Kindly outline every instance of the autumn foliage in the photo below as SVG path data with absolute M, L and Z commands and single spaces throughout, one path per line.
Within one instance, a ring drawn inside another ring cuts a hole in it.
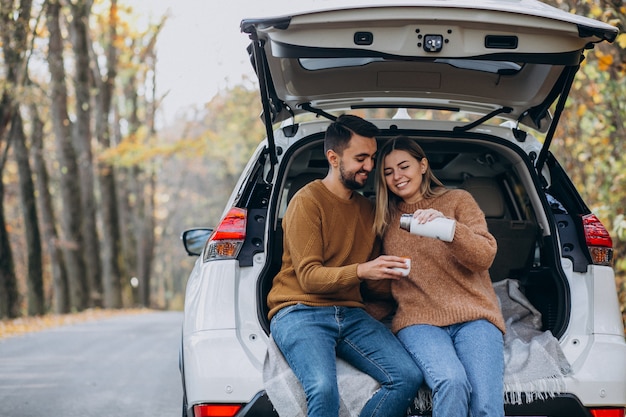
M 613 239 L 615 254 L 616 283 L 623 315 L 626 321 L 626 124 L 626 106 L 623 99 L 626 95 L 626 7 L 622 1 L 581 0 L 577 2 L 562 1 L 548 2 L 576 13 L 607 22 L 619 28 L 620 32 L 614 44 L 601 44 L 587 54 L 587 58 L 582 64 L 570 94 L 563 122 L 559 126 L 551 149 L 571 177 L 584 199 L 609 230 Z
M 206 105 L 189 109 L 166 127 L 155 123 L 162 97 L 156 96 L 155 75 L 158 71 L 159 32 L 167 23 L 167 16 L 146 26 L 137 24 L 138 15 L 121 0 L 53 0 L 42 2 L 0 0 L 0 175 L 0 317 L 62 313 L 102 307 L 134 307 L 181 308 L 186 278 L 194 259 L 185 257 L 179 241 L 180 232 L 187 227 L 215 224 L 243 167 L 265 132 L 259 118 L 261 110 L 255 81 L 246 78 L 206 99 Z M 552 5 L 613 24 L 622 31 L 614 44 L 601 44 L 589 51 L 576 79 L 551 150 L 564 167 L 591 208 L 610 231 L 614 241 L 616 281 L 623 313 L 626 305 L 626 109 L 626 7 L 621 0 L 548 0 Z M 91 229 L 70 229 L 72 216 L 63 216 L 72 207 L 81 207 L 81 218 L 92 209 L 96 223 Z M 70 260 L 83 259 L 82 274 L 67 268 Z M 23 206 L 30 201 L 37 215 L 26 217 Z M 28 176 L 35 182 L 31 192 L 22 179 Z M 99 254 L 94 258 L 84 251 L 91 246 Z M 42 249 L 38 255 L 33 250 L 38 238 Z M 19 121 L 22 135 L 12 136 Z M 67 192 L 71 186 L 80 191 Z

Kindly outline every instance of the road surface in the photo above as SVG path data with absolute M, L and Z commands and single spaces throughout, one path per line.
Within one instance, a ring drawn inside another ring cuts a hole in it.
M 182 392 L 178 364 L 178 352 L 181 330 L 182 312 L 150 312 L 120 316 L 91 322 L 70 325 L 0 340 L 0 417 L 168 417 L 181 416 L 182 402 Z

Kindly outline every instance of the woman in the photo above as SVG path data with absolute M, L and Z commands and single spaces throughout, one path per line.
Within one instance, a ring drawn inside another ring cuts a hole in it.
M 494 238 L 488 231 L 484 215 L 472 196 L 466 191 L 458 189 L 446 189 L 434 175 L 423 151 L 416 142 L 403 135 L 387 142 L 378 153 L 377 192 L 375 230 L 383 239 L 385 253 L 410 258 L 412 267 L 408 277 L 392 282 L 392 293 L 398 305 L 392 324 L 392 329 L 420 367 L 433 394 L 433 417 L 504 416 L 504 399 L 503 377 L 504 371 L 503 344 L 504 322 L 488 271 L 496 253 L 497 246 Z M 402 213 L 412 213 L 416 222 L 425 223 L 441 216 L 457 220 L 452 243 L 407 233 L 398 226 Z

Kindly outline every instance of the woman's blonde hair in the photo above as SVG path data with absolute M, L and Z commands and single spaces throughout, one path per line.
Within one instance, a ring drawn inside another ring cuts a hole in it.
M 376 211 L 374 225 L 374 230 L 378 236 L 382 236 L 389 224 L 390 219 L 398 211 L 398 204 L 403 200 L 395 194 L 389 192 L 385 179 L 384 170 L 384 161 L 385 157 L 395 150 L 401 150 L 406 152 L 418 161 L 426 160 L 426 170 L 423 176 L 420 188 L 420 192 L 424 198 L 431 198 L 445 193 L 447 190 L 441 182 L 433 173 L 425 153 L 419 144 L 414 140 L 406 136 L 400 135 L 386 142 L 378 152 L 376 163 L 377 170 L 375 179 L 376 189 Z

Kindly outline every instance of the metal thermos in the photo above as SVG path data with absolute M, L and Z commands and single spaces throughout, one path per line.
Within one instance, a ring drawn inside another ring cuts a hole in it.
M 435 238 L 443 241 L 450 242 L 453 240 L 456 226 L 456 222 L 454 219 L 444 218 L 443 217 L 434 219 L 426 223 L 422 224 L 419 223 L 414 219 L 412 214 L 402 214 L 400 220 L 400 228 L 416 235 Z

